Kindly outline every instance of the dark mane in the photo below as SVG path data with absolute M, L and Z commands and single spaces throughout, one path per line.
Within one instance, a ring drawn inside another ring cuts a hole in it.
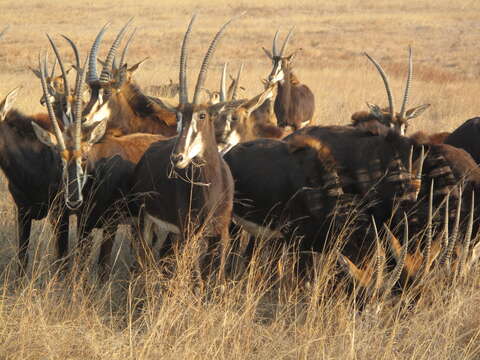
M 146 117 L 150 116 L 155 115 L 156 110 L 152 100 L 143 93 L 139 86 L 130 81 L 122 90 L 122 92 L 125 98 L 130 105 L 133 111 L 137 114 L 142 117 Z

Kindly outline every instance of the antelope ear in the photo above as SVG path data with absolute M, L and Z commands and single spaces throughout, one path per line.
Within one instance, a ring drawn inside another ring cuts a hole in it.
M 415 118 L 422 114 L 426 109 L 430 107 L 430 104 L 424 104 L 417 107 L 412 108 L 406 111 L 406 118 L 409 119 Z
M 303 51 L 303 48 L 299 48 L 297 49 L 292 53 L 288 56 L 286 58 L 290 63 L 296 56 L 299 52 Z
M 92 145 L 97 143 L 102 139 L 105 134 L 107 127 L 107 122 L 108 118 L 99 121 L 95 124 L 93 126 L 91 130 L 90 131 L 88 139 L 88 143 Z
M 262 47 L 263 50 L 267 56 L 268 57 L 272 60 L 273 60 L 273 57 L 271 52 L 264 47 Z
M 142 65 L 147 59 L 148 61 L 149 57 L 147 57 L 145 58 L 139 62 L 129 68 L 128 69 L 127 71 L 131 74 L 132 74 L 137 71 L 141 64 Z
M 58 143 L 56 137 L 50 132 L 44 129 L 36 123 L 33 120 L 31 123 L 34 131 L 39 141 L 45 145 L 49 147 L 56 147 Z
M 373 116 L 380 120 L 381 119 L 383 118 L 383 113 L 381 109 L 378 105 L 372 104 L 368 102 L 366 103 L 371 112 Z
M 18 92 L 21 88 L 22 87 L 17 87 L 8 93 L 4 100 L 0 103 L 0 121 L 4 120 L 6 115 L 11 109 L 16 100 L 18 93 Z
M 110 119 L 111 111 L 108 105 L 110 103 L 106 102 L 100 105 L 100 99 L 97 100 L 92 107 L 91 111 L 85 115 L 85 119 L 82 124 L 82 127 L 87 129 L 92 127 L 96 124 L 105 120 Z

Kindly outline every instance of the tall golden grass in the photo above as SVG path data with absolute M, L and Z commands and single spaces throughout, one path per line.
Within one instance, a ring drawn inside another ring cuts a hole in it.
M 413 307 L 409 305 L 408 292 L 393 302 L 386 298 L 379 312 L 375 308 L 360 312 L 354 300 L 342 287 L 332 288 L 332 276 L 337 270 L 334 259 L 318 257 L 315 278 L 308 284 L 299 280 L 290 264 L 293 251 L 284 250 L 279 267 L 266 250 L 258 252 L 252 266 L 235 280 L 223 284 L 214 280 L 204 289 L 195 288 L 191 275 L 198 249 L 193 240 L 139 277 L 129 276 L 131 235 L 125 229 L 117 236 L 112 279 L 104 284 L 96 280 L 92 266 L 80 269 L 72 258 L 73 269 L 62 279 L 52 266 L 52 225 L 47 221 L 35 222 L 30 249 L 31 266 L 28 278 L 16 280 L 16 247 L 14 205 L 3 183 L 0 204 L 1 245 L 0 250 L 0 357 L 6 359 L 157 359 L 161 358 L 316 359 L 477 359 L 480 355 L 479 281 L 476 268 L 465 283 L 454 288 L 438 274 L 424 285 L 424 297 Z M 73 60 L 70 51 L 57 34 L 64 33 L 75 39 L 84 55 L 100 26 L 108 20 L 114 22 L 103 43 L 111 42 L 117 29 L 132 15 L 139 30 L 128 56 L 132 63 L 151 56 L 135 77 L 142 87 L 165 82 L 176 77 L 180 39 L 192 12 L 200 15 L 193 34 L 189 74 L 192 86 L 209 39 L 221 23 L 237 12 L 247 10 L 247 14 L 229 29 L 214 59 L 208 81 L 209 88 L 217 86 L 221 65 L 227 60 L 234 66 L 245 63 L 243 84 L 251 96 L 261 89 L 260 78 L 267 76 L 270 64 L 259 47 L 270 46 L 274 31 L 279 27 L 285 35 L 290 26 L 297 26 L 290 47 L 303 49 L 296 62 L 296 74 L 315 92 L 317 105 L 315 122 L 319 124 L 347 124 L 352 112 L 365 108 L 364 101 L 386 104 L 382 82 L 361 52 L 367 51 L 381 62 L 390 75 L 398 99 L 403 89 L 408 45 L 413 45 L 415 66 L 411 104 L 432 103 L 431 109 L 412 124 L 413 130 L 450 130 L 477 114 L 480 65 L 477 57 L 479 2 L 438 0 L 402 1 L 355 0 L 333 1 L 242 0 L 235 3 L 213 0 L 206 3 L 141 0 L 60 2 L 1 0 L 0 24 L 12 26 L 0 43 L 0 91 L 4 94 L 16 85 L 24 86 L 17 106 L 26 113 L 41 111 L 39 83 L 26 67 L 36 65 L 37 52 L 48 47 L 44 32 L 54 34 L 66 59 Z

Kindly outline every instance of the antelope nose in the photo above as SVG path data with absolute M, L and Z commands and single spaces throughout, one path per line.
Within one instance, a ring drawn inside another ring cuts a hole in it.
M 77 210 L 82 204 L 82 200 L 78 199 L 80 200 L 69 200 L 67 203 L 67 207 L 71 210 Z
M 172 154 L 171 156 L 171 160 L 174 164 L 175 165 L 179 164 L 180 163 L 184 160 L 184 156 L 181 154 Z

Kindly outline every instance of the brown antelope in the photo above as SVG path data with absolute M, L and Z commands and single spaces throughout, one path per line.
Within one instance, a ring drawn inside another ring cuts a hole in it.
M 268 79 L 269 83 L 277 83 L 277 94 L 274 105 L 274 109 L 277 120 L 277 125 L 281 127 L 291 126 L 295 130 L 307 125 L 312 119 L 315 109 L 315 101 L 313 93 L 306 85 L 301 83 L 293 73 L 293 60 L 296 55 L 298 50 L 287 56 L 285 52 L 288 43 L 293 31 L 293 27 L 286 37 L 280 52 L 277 51 L 277 40 L 279 32 L 278 30 L 273 38 L 272 53 L 263 47 L 265 54 L 273 61 L 273 67 Z
M 109 112 L 109 117 L 107 134 L 118 136 L 139 132 L 172 136 L 176 134 L 176 121 L 175 114 L 165 109 L 157 99 L 146 96 L 135 83 L 132 78 L 133 73 L 138 69 L 145 59 L 132 66 L 128 67 L 125 61 L 128 48 L 133 38 L 134 32 L 128 39 L 122 53 L 119 66 L 113 68 L 115 53 L 126 29 L 130 22 L 128 22 L 121 30 L 114 42 L 103 65 L 102 73 L 99 78 L 96 71 L 96 58 L 105 27 L 101 30 L 92 47 L 89 60 L 89 75 L 87 81 L 94 95 L 84 111 L 89 114 L 92 104 L 102 88 L 107 97 L 101 100 L 108 102 L 103 108 L 103 112 Z
M 87 81 L 91 94 L 89 102 L 84 107 L 84 114 L 96 113 L 101 114 L 97 110 L 101 107 L 102 116 L 109 116 L 106 133 L 115 136 L 120 136 L 135 133 L 145 133 L 158 134 L 166 136 L 172 136 L 176 134 L 176 123 L 175 114 L 170 112 L 163 106 L 159 105 L 159 100 L 145 95 L 132 78 L 133 74 L 146 59 L 132 66 L 128 67 L 125 61 L 127 52 L 135 32 L 131 34 L 127 41 L 120 57 L 120 62 L 118 66 L 115 61 L 117 50 L 131 21 L 130 19 L 120 30 L 112 44 L 105 60 L 101 62 L 103 68 L 98 76 L 96 65 L 98 52 L 101 42 L 109 24 L 105 25 L 98 34 L 91 48 L 88 63 L 88 72 Z M 54 98 L 63 99 L 71 98 L 71 90 L 61 82 L 50 92 Z M 50 37 L 48 37 L 56 55 L 59 52 Z M 61 79 L 66 78 L 64 68 L 61 68 L 62 72 Z M 62 107 L 55 106 L 55 109 L 62 109 Z M 57 117 L 62 116 L 58 112 Z M 69 112 L 68 107 L 65 112 Z M 108 104 L 103 106 L 104 102 Z M 97 108 L 93 107 L 95 103 Z
M 144 205 L 145 219 L 154 223 L 164 231 L 180 234 L 184 240 L 190 235 L 197 234 L 200 227 L 204 227 L 202 234 L 207 240 L 210 257 L 219 240 L 223 246 L 229 237 L 228 231 L 231 219 L 233 192 L 233 181 L 229 168 L 219 154 L 215 137 L 214 119 L 216 110 L 214 105 L 200 104 L 201 89 L 204 85 L 210 60 L 223 33 L 234 18 L 225 23 L 216 34 L 209 47 L 203 61 L 198 77 L 192 102 L 188 101 L 187 86 L 187 68 L 188 48 L 192 27 L 196 16 L 194 15 L 190 22 L 182 43 L 180 61 L 179 81 L 180 85 L 179 104 L 175 109 L 179 126 L 179 135 L 173 139 L 156 143 L 147 150 L 135 171 L 132 194 L 138 194 L 137 205 Z M 194 227 L 193 232 L 188 233 L 190 225 Z
M 365 54 L 369 60 L 375 67 L 379 73 L 383 81 L 387 94 L 389 106 L 387 109 L 382 109 L 377 105 L 366 102 L 371 112 L 357 112 L 352 115 L 352 125 L 366 129 L 373 133 L 384 132 L 386 131 L 381 127 L 392 128 L 401 135 L 405 136 L 410 120 L 417 117 L 423 113 L 431 104 L 421 105 L 407 110 L 407 106 L 413 75 L 413 66 L 412 51 L 409 47 L 409 58 L 407 79 L 401 107 L 399 114 L 395 110 L 395 102 L 388 78 L 381 65 L 372 57 L 366 53 Z
M 164 139 L 162 136 L 149 134 L 133 134 L 121 137 L 105 136 L 109 116 L 102 109 L 108 103 L 98 106 L 98 97 L 92 107 L 94 111 L 86 114 L 82 97 L 82 90 L 85 80 L 85 65 L 81 67 L 78 49 L 71 40 L 65 37 L 71 46 L 75 54 L 77 74 L 70 114 L 60 105 L 68 103 L 68 98 L 56 104 L 60 109 L 54 110 L 51 100 L 46 102 L 49 117 L 53 127 L 53 133 L 32 122 L 33 129 L 40 142 L 53 149 L 61 159 L 62 186 L 65 196 L 65 204 L 69 210 L 78 213 L 81 223 L 85 223 L 80 238 L 96 227 L 103 227 L 107 232 L 101 248 L 99 262 L 103 269 L 107 266 L 119 217 L 115 212 L 119 210 L 123 197 L 128 193 L 130 185 L 129 181 L 135 165 L 149 145 L 153 142 Z M 39 72 L 45 99 L 53 99 L 47 85 L 45 72 L 47 63 L 46 59 L 39 59 Z M 63 130 L 59 124 L 55 115 L 62 111 Z M 62 249 L 65 254 L 67 244 L 61 244 Z M 63 64 L 59 55 L 57 60 L 62 68 Z

